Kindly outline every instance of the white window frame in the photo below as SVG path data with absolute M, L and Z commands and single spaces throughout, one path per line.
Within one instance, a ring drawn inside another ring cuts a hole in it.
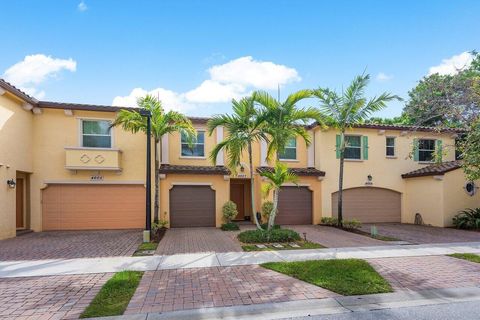
M 279 157 L 279 161 L 283 161 L 288 162 L 288 161 L 293 162 L 297 161 L 298 159 L 297 139 L 295 138 L 290 138 L 295 141 L 295 147 L 285 147 L 285 151 L 287 149 L 295 149 L 295 158 L 290 159 L 286 158 L 280 158 L 280 154 Z
M 386 152 L 385 154 L 387 158 L 395 158 L 397 157 L 396 148 L 396 143 L 397 137 L 393 136 L 386 136 L 385 141 L 385 148 L 386 146 L 385 152 Z M 393 148 L 393 155 L 388 155 L 387 153 L 387 149 L 389 148 Z M 387 141 L 389 139 L 393 139 L 393 146 L 388 146 Z
M 113 119 L 101 118 L 91 118 L 83 117 L 81 118 L 77 118 L 78 120 L 78 144 L 80 148 L 91 149 L 108 149 L 106 150 L 114 149 L 114 127 L 110 127 L 110 139 L 111 143 L 109 148 L 101 147 L 85 147 L 83 141 L 83 121 L 105 121 L 111 123 L 109 124 L 113 123 Z M 96 135 L 99 136 L 108 136 L 106 135 Z
M 429 161 L 425 160 L 420 160 L 420 151 L 432 151 L 431 149 L 420 149 L 420 141 L 423 140 L 431 140 L 433 141 L 433 154 L 435 154 L 437 146 L 437 139 L 431 138 L 419 138 L 418 141 L 418 162 L 420 163 L 424 163 L 429 164 L 434 162 L 435 161 L 435 157 L 433 155 L 432 160 Z
M 206 159 L 206 130 L 204 129 L 196 129 L 196 134 L 203 133 L 204 135 L 204 143 L 202 143 L 194 142 L 193 145 L 203 145 L 204 156 L 194 156 L 182 155 L 182 144 L 183 144 L 182 140 L 182 136 L 181 132 L 179 135 L 180 143 L 180 158 L 197 159 Z
M 356 134 L 349 134 L 344 136 L 345 138 L 345 145 L 344 156 L 344 160 L 351 161 L 363 161 L 363 142 L 362 135 Z M 345 152 L 347 148 L 359 148 L 360 150 L 360 158 L 346 158 L 345 156 Z M 347 137 L 359 137 L 360 139 L 360 146 L 358 147 L 347 147 L 346 143 Z

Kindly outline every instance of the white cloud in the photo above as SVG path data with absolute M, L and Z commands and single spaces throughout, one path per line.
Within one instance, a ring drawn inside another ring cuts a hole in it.
M 440 65 L 430 67 L 428 75 L 431 75 L 437 73 L 441 75 L 453 75 L 457 73 L 461 70 L 469 67 L 473 59 L 472 53 L 466 52 L 462 53 L 443 60 Z
M 376 81 L 377 80 L 381 82 L 386 82 L 392 79 L 393 79 L 393 75 L 389 75 L 385 73 L 381 72 L 379 72 L 376 77 Z
M 88 8 L 88 7 L 84 1 L 82 1 L 78 4 L 77 9 L 82 12 L 83 12 L 87 10 Z
M 233 83 L 246 86 L 246 87 L 250 86 L 259 89 L 276 89 L 280 85 L 284 85 L 291 82 L 300 81 L 301 79 L 295 69 L 291 68 L 271 62 L 257 61 L 250 56 L 246 56 L 231 61 L 224 64 L 211 67 L 208 71 L 212 80 L 222 83 Z
M 204 80 L 200 85 L 183 93 L 179 93 L 163 88 L 158 88 L 150 91 L 140 88 L 136 88 L 127 96 L 118 96 L 114 98 L 113 105 L 124 106 L 136 106 L 136 100 L 140 97 L 148 93 L 156 95 L 158 94 L 165 108 L 177 110 L 184 112 L 196 108 L 198 104 L 213 103 L 224 103 L 229 102 L 233 99 L 238 99 L 251 93 L 252 90 L 261 89 L 266 90 L 277 89 L 278 85 L 283 85 L 301 80 L 296 70 L 287 66 L 276 64 L 272 62 L 256 61 L 250 56 L 246 56 L 228 62 L 224 64 L 216 65 L 208 69 L 209 79 Z
M 162 88 L 158 88 L 148 91 L 144 89 L 140 88 L 134 88 L 129 95 L 125 96 L 118 96 L 113 99 L 112 105 L 116 106 L 137 107 L 137 99 L 146 96 L 147 94 L 152 95 L 159 98 L 162 103 L 163 107 L 167 110 L 173 110 L 185 112 L 192 109 L 194 106 L 187 101 L 186 100 L 184 95 L 176 93 L 176 92 Z
M 27 55 L 23 60 L 13 65 L 6 70 L 2 76 L 7 81 L 19 87 L 23 90 L 39 99 L 45 96 L 45 92 L 38 89 L 38 85 L 50 78 L 57 77 L 61 71 L 66 70 L 71 72 L 75 72 L 77 63 L 72 58 L 64 59 L 53 58 L 43 54 Z

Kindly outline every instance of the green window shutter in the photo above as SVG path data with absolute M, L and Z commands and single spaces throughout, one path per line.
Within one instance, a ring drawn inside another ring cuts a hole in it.
M 414 161 L 419 161 L 419 143 L 418 139 L 414 139 L 413 142 L 413 151 Z
M 442 140 L 436 140 L 436 153 L 438 162 L 442 162 L 443 150 L 442 144 Z
M 339 159 L 340 157 L 340 151 L 341 137 L 340 135 L 336 135 L 336 158 Z
M 368 160 L 368 136 L 362 136 L 363 152 L 363 160 Z

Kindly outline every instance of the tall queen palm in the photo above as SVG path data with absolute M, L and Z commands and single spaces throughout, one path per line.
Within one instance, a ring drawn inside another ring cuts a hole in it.
M 151 112 L 151 136 L 154 140 L 155 150 L 155 185 L 154 208 L 154 221 L 158 223 L 159 217 L 159 169 L 160 163 L 158 149 L 162 135 L 170 134 L 174 132 L 178 132 L 186 134 L 192 140 L 195 134 L 195 130 L 190 120 L 184 115 L 175 111 L 164 112 L 161 101 L 150 94 L 138 99 L 137 104 L 139 108 L 147 110 Z M 146 134 L 147 128 L 147 120 L 137 110 L 131 109 L 124 109 L 119 112 L 112 126 L 121 126 L 124 130 L 136 133 L 140 131 Z
M 343 189 L 345 149 L 347 147 L 345 139 L 345 131 L 357 124 L 362 123 L 369 118 L 371 114 L 384 108 L 387 102 L 394 100 L 401 100 L 398 96 L 387 93 L 382 94 L 369 100 L 365 96 L 365 89 L 369 83 L 370 77 L 367 73 L 356 77 L 341 95 L 329 89 L 324 89 L 320 88 L 312 92 L 320 103 L 320 109 L 328 118 L 327 125 L 333 127 L 340 131 L 340 140 L 338 144 L 338 150 L 340 162 L 339 174 L 338 207 L 338 222 L 341 227 L 343 224 Z
M 246 151 L 248 155 L 250 179 L 251 206 L 253 218 L 257 228 L 261 229 L 256 213 L 255 206 L 254 183 L 254 174 L 252 145 L 263 140 L 269 142 L 264 130 L 265 122 L 262 114 L 258 113 L 254 106 L 253 100 L 249 96 L 238 100 L 232 99 L 232 104 L 233 114 L 214 115 L 208 122 L 207 126 L 210 136 L 217 127 L 222 126 L 226 129 L 227 137 L 221 142 L 216 145 L 210 154 L 211 161 L 215 163 L 218 154 L 224 150 L 227 154 L 227 165 L 234 173 L 241 162 L 242 154 Z

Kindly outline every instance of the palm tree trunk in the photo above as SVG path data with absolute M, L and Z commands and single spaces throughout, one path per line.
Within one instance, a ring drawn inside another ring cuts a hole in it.
M 273 207 L 271 212 L 269 216 L 268 226 L 268 230 L 271 230 L 274 224 L 275 219 L 276 217 L 278 202 L 278 190 L 274 189 L 273 194 Z
M 248 146 L 249 163 L 250 175 L 250 189 L 251 199 L 252 213 L 254 221 L 258 229 L 262 229 L 257 218 L 257 216 L 255 208 L 255 201 L 254 186 L 255 188 L 254 181 L 254 171 L 253 164 L 252 145 L 249 141 Z
M 339 178 L 338 209 L 338 223 L 341 228 L 343 225 L 343 187 L 344 165 L 344 161 L 345 141 L 344 132 L 341 132 L 341 143 L 339 147 L 340 147 L 340 159 Z
M 161 139 L 155 139 L 155 171 L 154 175 L 155 179 L 155 186 L 154 207 L 154 222 L 158 224 L 159 218 L 159 164 L 158 147 L 160 140 Z

